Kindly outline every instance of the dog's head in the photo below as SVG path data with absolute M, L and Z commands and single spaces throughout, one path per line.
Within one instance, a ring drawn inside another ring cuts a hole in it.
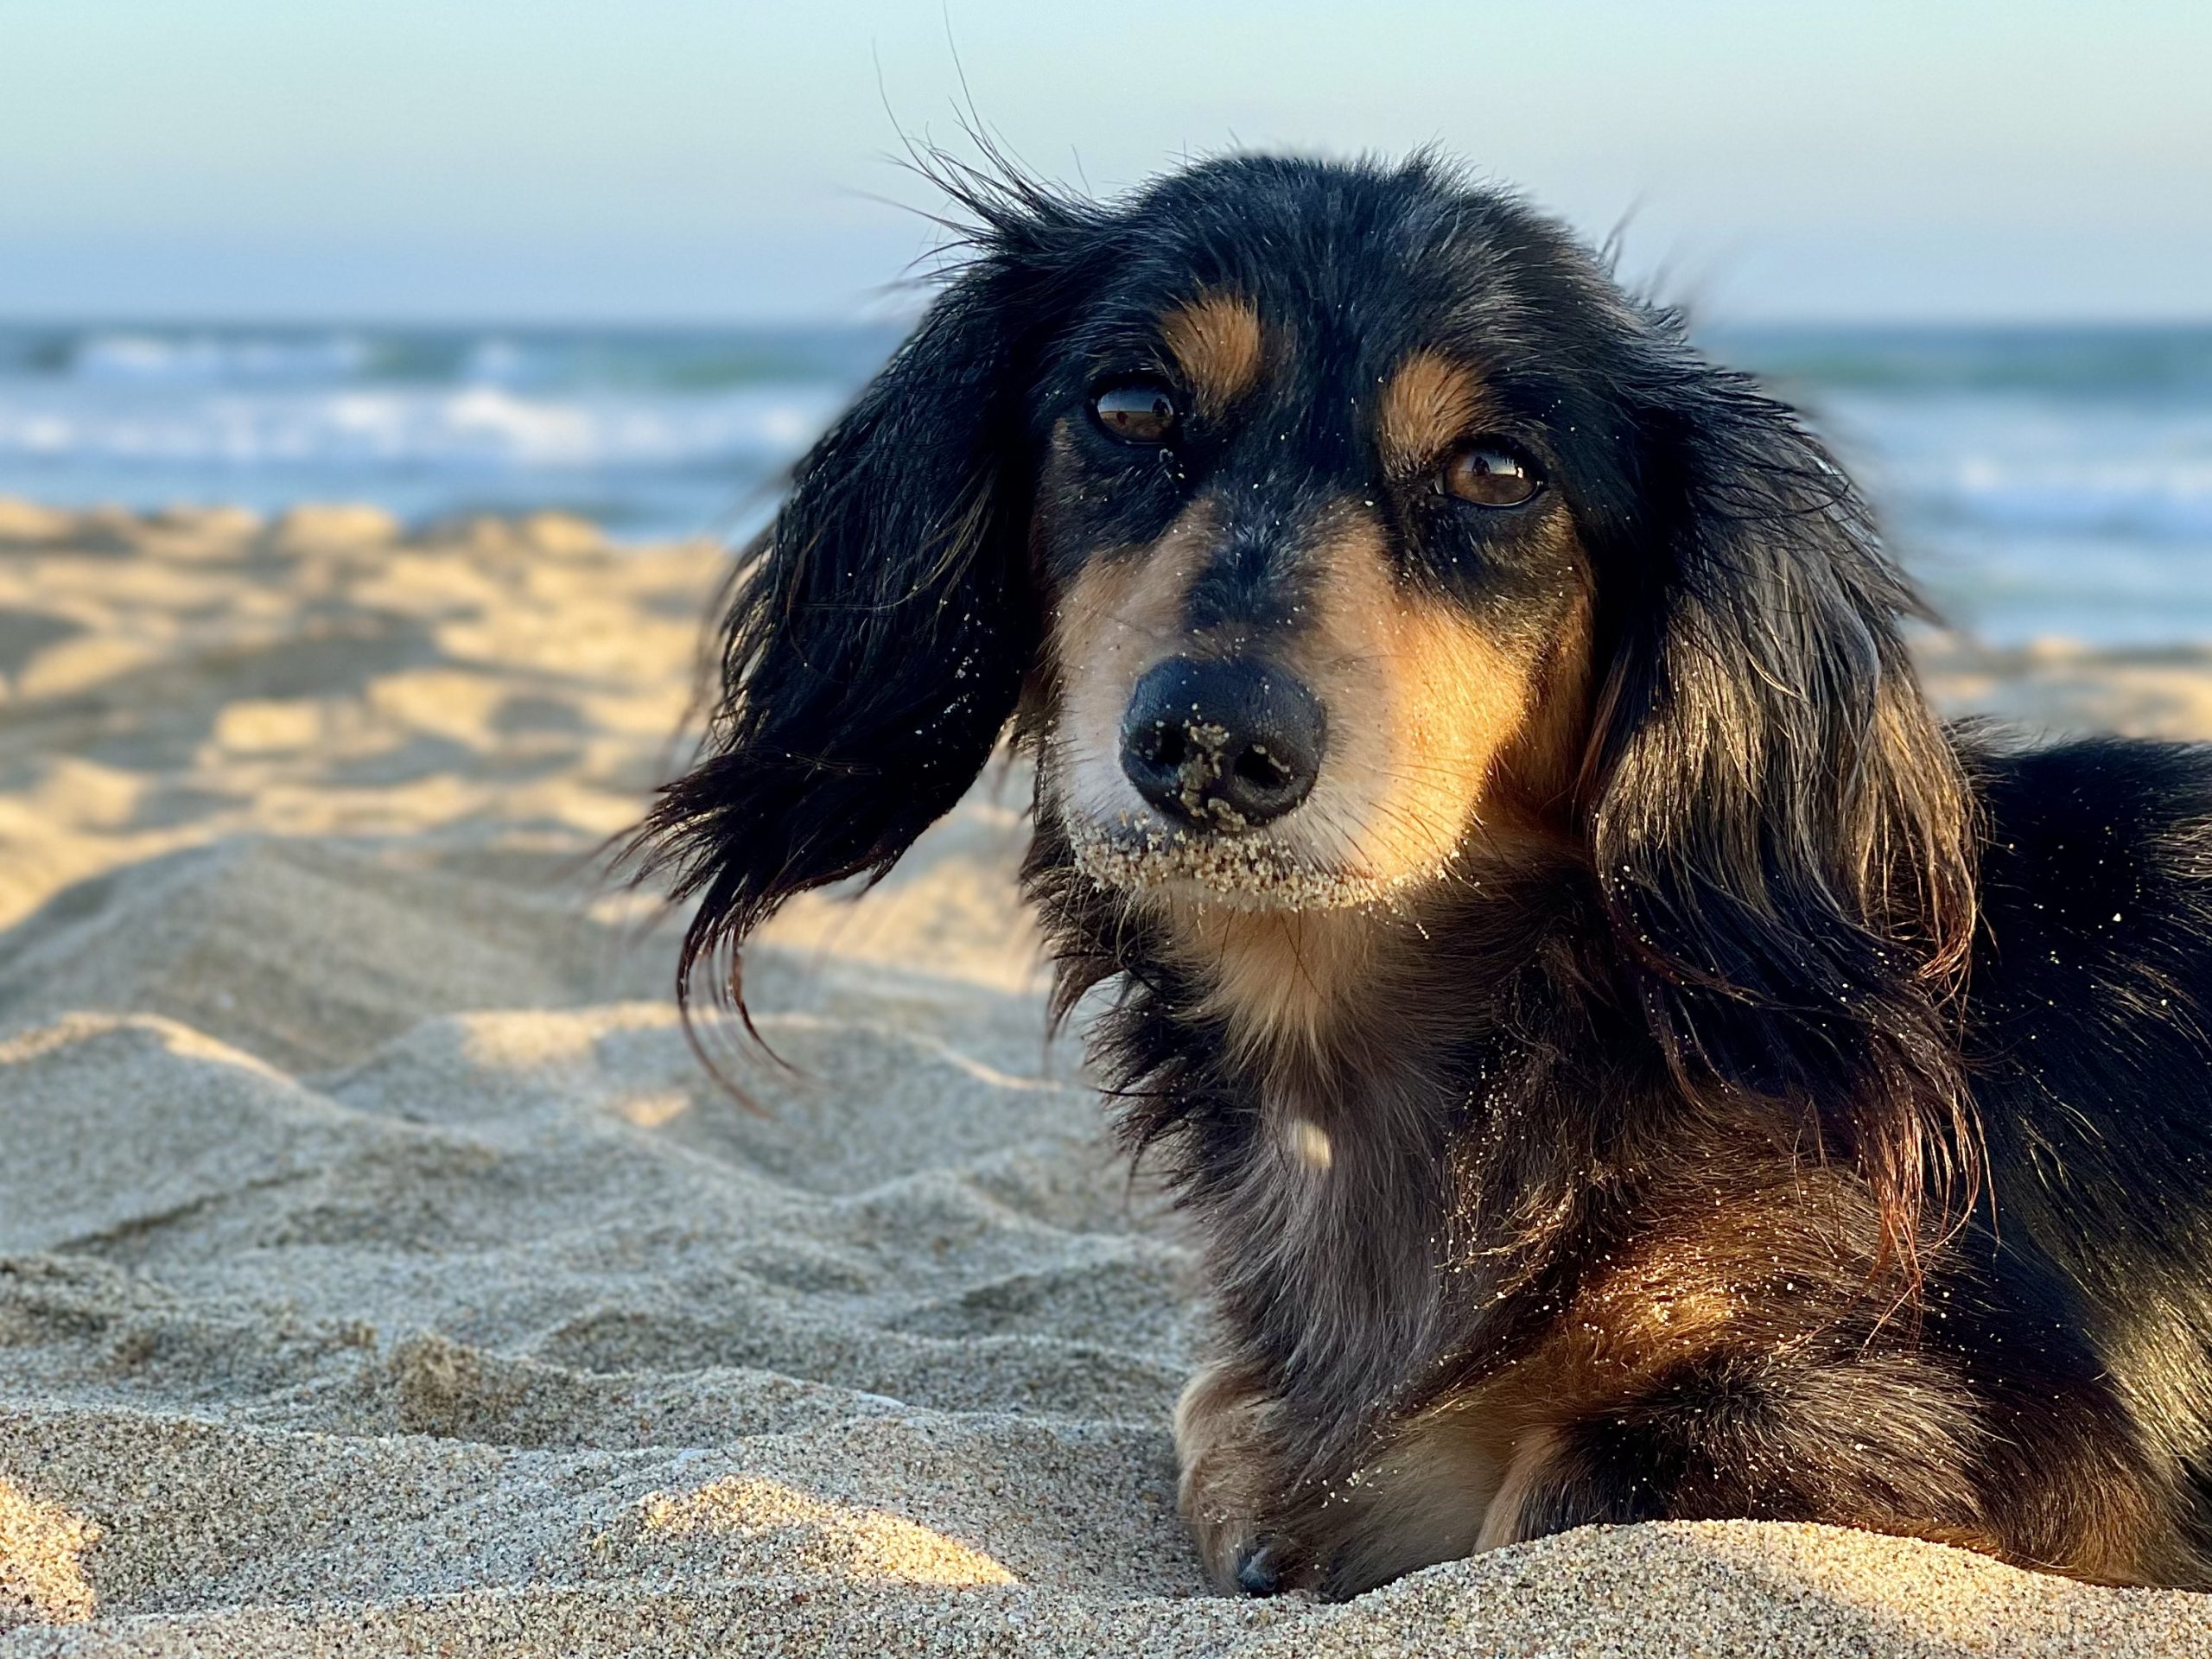
M 685 964 L 734 942 L 797 891 L 888 867 L 972 783 L 1016 715 L 1038 747 L 1040 806 L 1084 872 L 1144 906 L 1395 906 L 1462 877 L 1479 850 L 1538 835 L 1580 851 L 1629 956 L 1647 963 L 1659 1026 L 1761 1086 L 1783 1086 L 1846 1036 L 1776 1048 L 1764 1014 L 1793 1009 L 1805 1031 L 1852 1031 L 1868 986 L 1958 959 L 1967 904 L 1957 767 L 1921 702 L 1895 628 L 1912 595 L 1876 546 L 1850 486 L 1784 409 L 1694 353 L 1671 316 L 1624 297 L 1599 260 L 1554 221 L 1424 162 L 1389 168 L 1238 157 L 1196 167 L 1110 207 L 1020 185 L 973 185 L 974 253 L 896 356 L 798 468 L 790 499 L 753 552 L 729 621 L 724 702 L 705 759 L 664 796 L 646 843 L 701 900 Z
M 1424 170 L 1388 175 L 1246 162 L 1203 169 L 1162 186 L 1131 214 L 1083 303 L 1039 359 L 1027 409 L 1033 494 L 1027 533 L 1045 631 L 1036 683 L 1044 801 L 1089 875 L 1163 902 L 1299 908 L 1365 904 L 1448 875 L 1471 837 L 1558 810 L 1568 798 L 1586 721 L 1593 571 L 1577 524 L 1585 484 L 1617 490 L 1619 458 L 1598 459 L 1622 434 L 1580 365 L 1620 306 L 1556 230 L 1495 199 L 1455 193 Z

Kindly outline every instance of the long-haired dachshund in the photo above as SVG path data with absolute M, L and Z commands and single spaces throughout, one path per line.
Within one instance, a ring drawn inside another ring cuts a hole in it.
M 1036 758 L 1035 831 L 1023 879 L 1055 948 L 1059 1012 L 1103 984 L 1094 1045 L 1131 1145 L 1159 1153 L 1200 1234 L 1216 1298 L 1216 1348 L 1176 1412 L 1183 1510 L 1218 1585 L 1348 1596 L 1422 1566 L 1586 1523 L 1714 1516 L 1815 1520 L 1934 1540 L 2109 1584 L 2212 1585 L 2212 760 L 2196 749 L 2105 740 L 2022 752 L 1936 721 L 1898 633 L 1916 604 L 1845 476 L 1787 409 L 1693 350 L 1676 316 L 1632 299 L 1560 225 L 1425 161 L 1398 168 L 1242 157 L 1198 165 L 1112 206 L 969 173 L 954 181 L 976 225 L 969 257 L 904 346 L 809 455 L 748 563 L 728 625 L 723 701 L 700 764 L 665 791 L 639 844 L 696 911 L 683 961 L 734 992 L 737 944 L 796 893 L 886 869 L 969 788 L 1007 733 Z

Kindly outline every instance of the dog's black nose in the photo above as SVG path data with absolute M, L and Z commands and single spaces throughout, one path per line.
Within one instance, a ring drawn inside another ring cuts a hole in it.
M 1322 759 L 1325 735 L 1322 706 L 1305 686 L 1277 667 L 1250 659 L 1200 660 L 1176 658 L 1158 664 L 1137 681 L 1122 724 L 1122 760 L 1124 772 L 1147 801 L 1169 817 L 1210 828 L 1233 830 L 1264 823 L 1294 809 L 1311 791 Z

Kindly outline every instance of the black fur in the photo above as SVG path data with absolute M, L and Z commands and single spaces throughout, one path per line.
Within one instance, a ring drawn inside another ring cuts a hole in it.
M 1197 491 L 1216 491 L 1223 555 L 1193 596 L 1204 620 L 1269 615 L 1271 531 L 1350 493 L 1382 505 L 1400 582 L 1506 635 L 1540 626 L 1548 569 L 1541 538 L 1503 518 L 1462 523 L 1376 474 L 1351 402 L 1405 349 L 1433 346 L 1479 360 L 1509 435 L 1541 459 L 1589 568 L 1592 696 L 1580 767 L 1546 809 L 1556 835 L 1427 893 L 1331 1045 L 1266 1069 L 1237 1045 L 1161 913 L 1081 874 L 1048 790 L 1024 877 L 1061 957 L 1061 1007 L 1103 980 L 1120 988 L 1095 1037 L 1133 1145 L 1160 1149 L 1208 1243 L 1228 1365 L 1271 1402 L 1264 1512 L 1246 1517 L 1289 1581 L 1344 1594 L 1471 1543 L 1481 1516 L 1397 1538 L 1388 1495 L 1343 1497 L 1409 1431 L 1464 1402 L 1516 1423 L 1516 1376 L 1544 1375 L 1567 1403 L 1513 1443 L 1534 1449 L 1501 1536 L 1675 1515 L 1818 1518 L 1947 1539 L 2092 1579 L 2212 1585 L 2212 760 L 2198 750 L 2110 741 L 2024 753 L 1934 722 L 1897 629 L 1916 606 L 1847 482 L 1786 410 L 1690 348 L 1675 316 L 1623 297 L 1596 260 L 1553 222 L 1430 165 L 1353 167 L 1251 158 L 1198 166 L 1108 208 L 1017 183 L 952 181 L 979 223 L 973 257 L 900 353 L 804 462 L 731 613 L 722 704 L 703 760 L 663 795 L 640 845 L 697 906 L 683 972 L 737 943 L 795 893 L 889 866 L 971 783 L 1020 710 L 1033 737 L 1053 718 L 1046 620 L 1086 560 L 1158 540 Z M 1268 405 L 1134 459 L 1070 417 L 1103 370 L 1148 367 L 1166 305 L 1224 289 L 1247 296 L 1297 340 Z M 1281 1091 L 1308 1103 L 1338 1150 L 1334 1185 L 1289 1225 L 1253 1173 Z M 1728 1308 L 1692 1343 L 1651 1307 Z M 1079 480 L 1045 497 L 1054 442 Z

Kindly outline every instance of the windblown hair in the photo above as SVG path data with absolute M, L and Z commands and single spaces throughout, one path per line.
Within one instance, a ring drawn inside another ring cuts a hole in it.
M 694 905 L 678 974 L 743 1007 L 738 947 L 794 894 L 849 878 L 879 879 L 968 789 L 1009 733 L 1039 759 L 1035 835 L 1023 875 L 1058 963 L 1056 1014 L 1109 982 L 1092 1042 L 1132 1147 L 1159 1148 L 1198 1228 L 1217 1292 L 1217 1350 L 1178 1414 L 1185 1514 L 1224 1586 L 1351 1592 L 1428 1561 L 1586 1522 L 1740 1515 L 1843 1522 L 1943 1540 L 2094 1580 L 2212 1583 L 2212 1118 L 2205 1115 L 2212 768 L 2197 751 L 2107 742 L 2024 753 L 1937 722 L 1917 683 L 1899 625 L 1923 612 L 1847 478 L 1788 408 L 1694 349 L 1676 314 L 1622 296 L 1601 263 L 1556 224 L 1424 158 L 1397 168 L 1241 158 L 1189 168 L 1112 206 L 954 166 L 939 178 L 969 217 L 964 258 L 911 338 L 797 468 L 783 509 L 745 556 L 724 628 L 720 696 L 697 765 L 665 789 L 632 846 L 640 868 Z M 1470 827 L 1437 826 L 1441 866 L 1359 906 L 1234 896 L 1213 909 L 1110 862 L 1081 801 L 1077 690 L 1143 580 L 1211 662 L 1226 634 L 1338 671 L 1299 632 L 1358 579 L 1379 638 L 1415 619 L 1438 646 L 1429 730 L 1515 709 L 1469 772 Z M 1548 489 L 1521 518 L 1437 518 L 1439 497 L 1365 460 L 1391 373 L 1419 365 L 1414 428 L 1478 410 L 1540 462 Z M 1139 466 L 1083 411 L 1131 372 L 1190 378 L 1191 440 Z M 1177 557 L 1214 561 L 1177 599 Z

